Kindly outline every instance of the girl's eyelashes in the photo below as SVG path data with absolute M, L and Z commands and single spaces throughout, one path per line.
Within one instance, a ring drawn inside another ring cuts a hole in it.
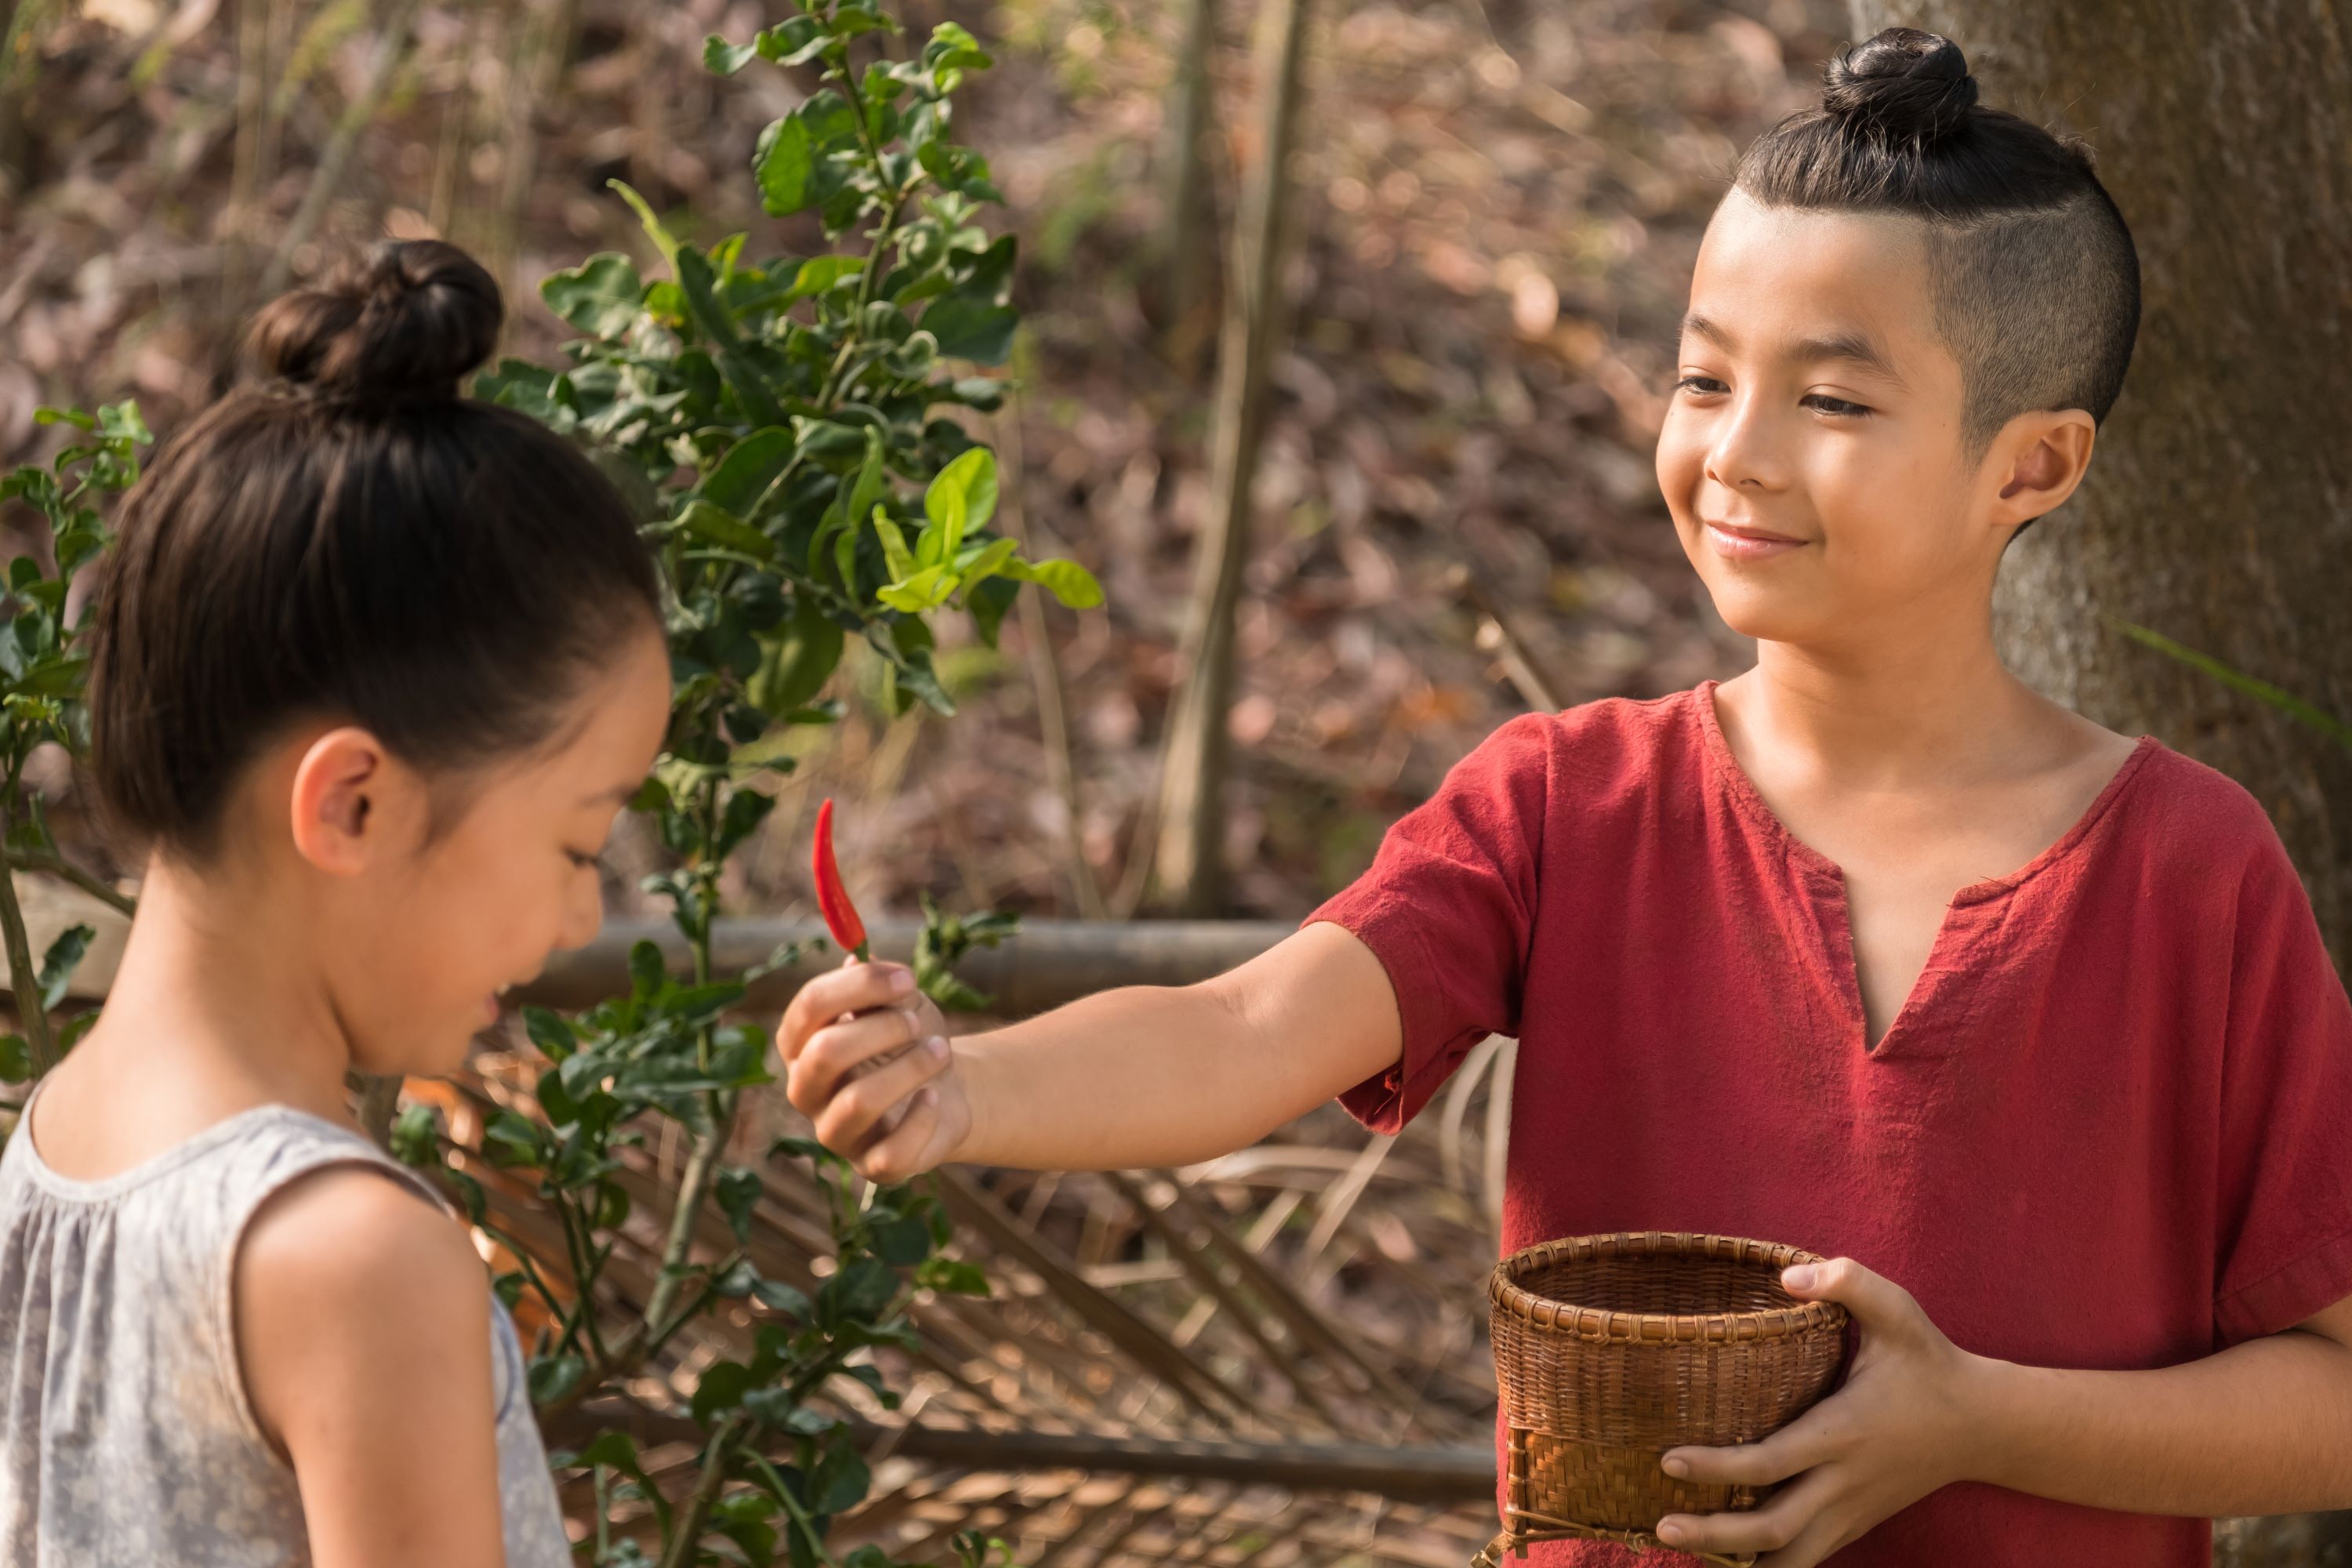
M 1821 407 L 1822 413 L 1840 418 L 1856 418 L 1868 416 L 1874 411 L 1866 405 L 1825 395 L 1810 395 L 1800 401 Z M 1718 379 L 1702 374 L 1685 375 L 1674 383 L 1673 390 L 1710 396 L 1727 390 Z
M 567 848 L 565 851 L 576 868 L 583 869 L 593 868 L 602 872 L 604 868 L 601 855 L 591 853 L 586 854 Z

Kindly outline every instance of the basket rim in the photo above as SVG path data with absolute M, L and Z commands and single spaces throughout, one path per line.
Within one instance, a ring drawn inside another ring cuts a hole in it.
M 1727 1258 L 1778 1268 L 1792 1264 L 1824 1261 L 1820 1255 L 1790 1245 L 1716 1233 L 1624 1231 L 1560 1237 L 1523 1247 L 1499 1260 L 1490 1275 L 1489 1294 L 1494 1312 L 1507 1313 L 1535 1328 L 1592 1341 L 1716 1342 L 1779 1338 L 1844 1323 L 1848 1314 L 1843 1304 L 1823 1300 L 1802 1301 L 1789 1307 L 1687 1313 L 1648 1312 L 1581 1306 L 1545 1297 L 1516 1282 L 1515 1272 L 1559 1260 L 1623 1254 L 1640 1256 L 1696 1254 Z

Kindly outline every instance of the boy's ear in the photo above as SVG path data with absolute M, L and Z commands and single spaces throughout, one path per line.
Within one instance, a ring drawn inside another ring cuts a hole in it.
M 382 858 L 415 783 L 373 732 L 358 726 L 341 726 L 316 736 L 296 763 L 289 799 L 291 837 L 298 852 L 316 868 L 331 875 L 356 876 Z
M 2078 408 L 2025 414 L 2011 421 L 1994 446 L 2002 456 L 2002 479 L 1990 521 L 2006 531 L 2053 511 L 2069 499 L 2086 471 L 2095 437 L 2095 424 L 2088 412 Z

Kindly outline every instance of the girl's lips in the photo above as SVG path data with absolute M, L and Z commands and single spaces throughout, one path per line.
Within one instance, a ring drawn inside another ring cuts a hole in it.
M 1734 561 L 1752 561 L 1778 555 L 1801 547 L 1807 542 L 1789 539 L 1759 537 L 1730 531 L 1712 522 L 1703 524 L 1708 542 L 1719 555 Z
M 495 992 L 485 994 L 482 1016 L 485 1025 L 495 1024 L 500 1016 L 501 1006 L 499 996 Z

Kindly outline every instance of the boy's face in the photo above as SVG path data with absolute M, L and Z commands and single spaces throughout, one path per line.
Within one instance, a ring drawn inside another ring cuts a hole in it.
M 1762 206 L 1736 188 L 1717 208 L 1702 244 L 1680 342 L 1679 367 L 1656 453 L 1656 472 L 1683 547 L 1728 626 L 1747 636 L 1820 647 L 1872 646 L 1874 629 L 1916 629 L 1957 612 L 1982 618 L 2009 523 L 1994 517 L 2001 486 L 1986 482 L 2006 447 L 1998 440 L 1983 463 L 1965 468 L 1961 448 L 1962 372 L 1937 335 L 1921 235 L 1910 219 Z

